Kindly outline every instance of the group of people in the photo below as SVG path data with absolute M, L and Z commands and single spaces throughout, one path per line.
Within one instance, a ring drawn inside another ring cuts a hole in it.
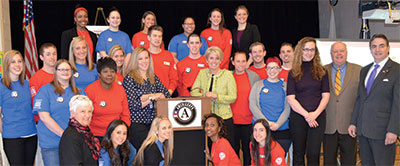
M 363 68 L 347 61 L 347 49 L 345 43 L 335 42 L 331 48 L 332 63 L 322 67 L 315 38 L 303 37 L 294 48 L 289 42 L 281 45 L 279 57 L 270 57 L 265 60 L 267 52 L 261 41 L 257 26 L 246 22 L 249 12 L 245 6 L 239 6 L 235 11 L 235 17 L 239 26 L 231 32 L 225 28 L 223 12 L 217 8 L 209 12 L 208 28 L 199 35 L 194 33 L 195 23 L 192 17 L 185 17 L 182 23 L 183 33 L 172 38 L 166 51 L 163 42 L 163 28 L 157 24 L 155 14 L 150 11 L 145 12 L 141 21 L 141 31 L 135 34 L 132 39 L 118 28 L 121 22 L 120 14 L 117 9 L 111 9 L 107 19 L 110 27 L 98 37 L 87 29 L 88 11 L 81 6 L 74 11 L 75 27 L 62 33 L 61 42 L 61 59 L 57 60 L 57 50 L 54 44 L 46 43 L 39 48 L 39 57 L 43 62 L 43 67 L 30 78 L 29 83 L 25 78 L 25 63 L 21 53 L 15 50 L 7 51 L 3 58 L 3 76 L 0 86 L 0 105 L 4 150 L 11 165 L 33 165 L 38 143 L 45 165 L 170 165 L 173 158 L 174 140 L 172 125 L 168 118 L 156 115 L 156 100 L 178 96 L 204 96 L 212 99 L 211 113 L 203 117 L 202 125 L 206 135 L 212 142 L 211 149 L 206 144 L 205 155 L 215 165 L 286 165 L 285 157 L 293 143 L 293 165 L 319 165 L 321 142 L 324 148 L 324 165 L 335 165 L 339 146 L 342 165 L 356 165 L 356 135 L 359 140 L 362 165 L 394 165 L 395 143 L 400 133 L 399 114 L 400 80 L 399 65 L 388 57 L 390 49 L 389 42 L 385 35 L 377 34 L 372 37 L 369 44 L 374 63 Z M 243 153 L 242 164 L 238 157 L 240 149 Z

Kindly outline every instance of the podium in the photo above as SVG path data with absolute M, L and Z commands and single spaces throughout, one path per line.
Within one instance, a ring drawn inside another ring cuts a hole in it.
M 168 117 L 172 124 L 174 132 L 174 154 L 173 158 L 172 165 L 205 165 L 205 156 L 204 152 L 205 146 L 205 134 L 202 128 L 201 123 L 202 117 L 206 114 L 211 113 L 211 98 L 205 97 L 180 97 L 176 98 L 169 98 L 157 100 L 156 109 L 157 116 L 163 116 Z

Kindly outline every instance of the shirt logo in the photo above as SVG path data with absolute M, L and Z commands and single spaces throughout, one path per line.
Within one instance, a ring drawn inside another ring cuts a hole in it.
M 104 108 L 105 106 L 106 108 L 106 102 L 105 101 L 101 101 L 99 104 L 100 106 Z
M 73 76 L 76 78 L 79 78 L 80 76 L 80 75 L 77 71 L 76 74 L 75 72 Z
M 16 98 L 18 97 L 18 92 L 16 91 L 12 91 L 11 96 L 11 97 Z
M 213 39 L 212 35 L 211 37 L 210 35 L 207 39 L 208 41 L 212 41 Z
M 269 93 L 269 89 L 266 89 L 266 88 L 262 90 L 263 93 L 268 94 Z
M 189 67 L 185 68 L 185 72 L 188 73 L 192 72 L 191 71 L 191 69 L 192 68 Z
M 41 109 L 41 105 L 42 99 L 37 99 L 34 104 L 34 108 L 37 109 Z
M 31 95 L 31 97 L 34 97 L 36 95 L 36 91 L 34 86 L 33 85 L 30 89 Z
M 107 40 L 109 43 L 113 42 L 113 40 L 110 36 Z
M 230 45 L 232 45 L 232 39 L 230 39 Z
M 166 65 L 170 66 L 170 62 L 164 61 L 163 64 Z
M 281 157 L 279 157 L 275 159 L 275 161 L 277 165 L 281 165 L 281 164 L 283 160 Z
M 220 152 L 219 155 L 220 160 L 224 160 L 226 157 L 225 153 L 224 152 Z
M 117 81 L 118 84 L 121 85 L 122 85 L 122 82 L 121 81 Z
M 140 41 L 140 44 L 139 42 L 140 46 L 144 46 L 145 45 L 145 41 Z
M 59 103 L 63 103 L 64 100 L 63 97 L 57 97 L 56 101 Z

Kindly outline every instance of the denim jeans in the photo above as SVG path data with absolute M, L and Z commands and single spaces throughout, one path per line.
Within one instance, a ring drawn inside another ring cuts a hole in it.
M 42 148 L 41 150 L 42 154 L 43 162 L 45 166 L 57 166 L 61 165 L 59 163 L 59 149 L 57 148 Z

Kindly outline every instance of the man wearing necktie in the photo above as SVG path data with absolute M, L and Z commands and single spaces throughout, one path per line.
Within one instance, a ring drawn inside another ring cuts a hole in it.
M 324 165 L 337 165 L 337 158 L 338 148 L 340 148 L 340 154 L 341 158 L 340 163 L 343 165 L 355 165 L 356 158 L 355 147 L 356 139 L 350 136 L 347 129 L 350 123 L 352 113 L 354 109 L 354 104 L 357 97 L 357 90 L 359 82 L 359 75 L 361 68 L 359 65 L 347 62 L 347 48 L 345 44 L 341 42 L 335 42 L 331 47 L 331 53 L 332 63 L 324 66 L 327 69 L 330 83 L 330 97 L 329 102 L 326 108 L 326 127 L 323 141 L 324 153 Z
M 394 165 L 395 157 L 395 143 L 400 133 L 400 99 L 400 69 L 399 64 L 391 60 L 388 55 L 390 50 L 389 42 L 385 35 L 381 34 L 375 34 L 371 39 L 369 43 L 371 53 L 375 61 L 363 68 L 360 73 L 360 80 L 358 90 L 358 95 L 348 131 L 351 136 L 354 137 L 358 136 L 362 165 Z

